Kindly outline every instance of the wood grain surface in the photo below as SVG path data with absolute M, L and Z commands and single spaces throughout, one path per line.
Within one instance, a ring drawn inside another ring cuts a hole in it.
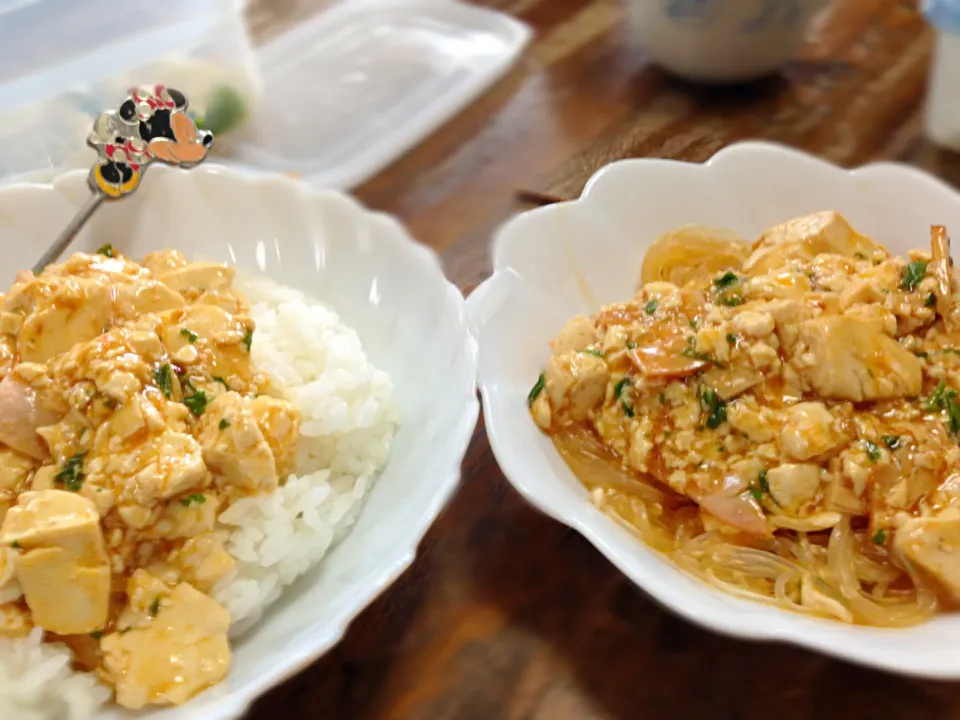
M 259 701 L 249 716 L 254 719 L 373 718 L 387 720 L 506 719 L 579 720 L 637 718 L 960 718 L 960 686 L 884 675 L 785 646 L 746 643 L 707 633 L 668 614 L 640 592 L 578 535 L 530 509 L 509 486 L 495 464 L 481 422 L 464 464 L 462 489 L 423 541 L 415 566 L 352 624 L 344 640 L 324 658 Z M 489 273 L 488 243 L 493 228 L 525 206 L 514 198 L 519 189 L 575 197 L 589 176 L 605 163 L 625 157 L 669 157 L 700 162 L 731 141 L 763 137 L 797 146 L 847 166 L 878 159 L 899 159 L 922 166 L 954 183 L 960 180 L 958 157 L 934 149 L 922 139 L 922 105 L 933 37 L 912 4 L 896 0 L 836 0 L 812 28 L 801 57 L 775 77 L 739 88 L 703 89 L 670 78 L 651 66 L 626 23 L 626 0 L 493 0 L 484 3 L 524 19 L 537 33 L 520 66 L 472 106 L 356 193 L 366 205 L 398 215 L 418 238 L 441 252 L 448 273 L 467 293 Z M 260 0 L 247 10 L 259 40 L 312 14 L 325 0 Z

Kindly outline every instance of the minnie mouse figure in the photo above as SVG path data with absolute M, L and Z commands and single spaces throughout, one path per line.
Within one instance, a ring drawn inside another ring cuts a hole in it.
M 110 198 L 116 198 L 134 191 L 139 185 L 144 169 L 155 159 L 171 164 L 189 167 L 204 160 L 213 140 L 211 132 L 198 130 L 194 122 L 187 114 L 187 100 L 180 91 L 160 85 L 145 87 L 131 89 L 129 98 L 122 103 L 118 111 L 103 113 L 96 122 L 87 143 L 98 150 L 100 156 L 91 173 L 90 184 Z

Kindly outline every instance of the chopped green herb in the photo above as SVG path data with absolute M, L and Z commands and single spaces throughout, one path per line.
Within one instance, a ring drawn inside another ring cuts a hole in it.
M 666 438 L 670 437 L 672 435 L 672 431 L 668 430 L 666 430 L 663 432 L 663 436 Z
M 630 341 L 628 341 L 626 345 L 627 349 L 634 349 L 637 347 L 637 343 Z
M 108 243 L 101 246 L 95 253 L 101 255 L 111 258 L 115 258 L 115 252 L 114 247 Z
M 944 409 L 946 398 L 946 385 L 945 381 L 941 380 L 933 392 L 927 400 L 924 408 L 931 411 Z
M 758 482 L 762 490 L 766 493 L 770 494 L 770 487 L 769 487 L 767 471 L 765 470 L 761 470 L 758 476 Z
M 545 374 L 541 373 L 539 376 L 537 381 L 531 390 L 528 394 L 528 406 L 532 406 L 533 403 L 543 390 L 545 385 Z
M 719 444 L 717 450 L 721 453 L 726 452 L 726 449 L 724 445 L 723 444 Z
M 866 369 L 867 373 L 870 378 L 874 378 L 875 377 L 874 372 L 871 368 L 867 367 Z
M 630 383 L 630 376 L 624 376 L 614 387 L 614 399 L 620 399 L 625 389 Z
M 635 416 L 635 412 L 634 408 L 630 405 L 629 406 L 624 400 L 621 404 L 625 414 L 627 417 L 632 418 Z
M 867 454 L 869 459 L 873 462 L 878 462 L 881 457 L 881 452 L 877 445 L 873 442 L 869 440 L 865 440 L 865 445 Z
M 692 346 L 688 346 L 683 350 L 681 354 L 687 357 L 710 363 L 719 368 L 725 368 L 724 364 L 716 360 L 711 356 L 705 353 L 696 352 Z
M 153 601 L 149 607 L 148 611 L 151 617 L 155 617 L 159 613 L 161 601 L 160 597 L 158 595 Z
M 662 391 L 658 395 L 658 399 L 660 404 L 666 404 L 666 400 L 665 395 Z
M 763 497 L 763 490 L 756 485 L 752 484 L 748 488 L 749 492 L 757 501 L 761 501 Z
M 902 438 L 898 436 L 887 435 L 882 437 L 882 440 L 886 447 L 891 450 L 895 450 L 900 447 Z
M 191 344 L 195 343 L 198 338 L 198 335 L 194 333 L 187 328 L 182 328 L 179 334 L 186 339 Z
M 603 358 L 604 354 L 600 350 L 587 348 L 581 352 Z
M 914 351 L 914 355 L 919 358 L 928 358 L 929 356 L 928 352 L 922 351 Z
M 78 492 L 81 488 L 84 477 L 82 470 L 83 461 L 86 453 L 81 452 L 66 460 L 61 470 L 55 475 L 54 480 L 55 484 L 64 486 L 65 489 L 72 492 Z
M 717 300 L 718 304 L 730 307 L 734 307 L 738 306 L 742 304 L 742 299 L 737 295 L 731 295 L 727 296 L 720 296 Z
M 658 301 L 654 299 L 650 299 L 644 306 L 645 312 L 649 315 L 653 315 L 658 307 Z
M 856 252 L 855 255 L 856 258 L 862 260 L 867 260 L 868 256 L 865 254 L 861 252 Z
M 117 402 L 114 398 L 107 396 L 102 396 L 101 400 L 105 406 L 109 409 L 114 410 L 117 406 Z
M 206 499 L 205 495 L 198 493 L 194 493 L 181 500 L 181 504 L 186 507 L 188 507 L 193 504 L 201 505 L 205 503 Z
M 229 391 L 229 385 L 223 377 L 219 376 L 212 376 L 212 380 L 222 385 L 225 389 Z
M 690 319 L 689 320 L 689 324 L 692 329 L 698 329 L 699 324 L 697 318 L 692 318 Z
M 879 529 L 874 535 L 872 539 L 876 545 L 884 545 L 886 538 L 886 529 Z
M 737 339 L 735 335 L 733 333 L 729 333 L 726 337 L 727 342 L 731 344 L 735 344 Z
M 935 293 L 930 293 L 927 297 L 925 301 L 925 307 L 931 308 L 935 306 L 937 299 Z
M 159 388 L 165 397 L 169 399 L 172 397 L 172 385 L 173 371 L 170 363 L 165 363 L 155 370 L 154 378 Z
M 13 541 L 10 546 L 11 548 L 19 550 L 21 547 L 18 541 Z
M 737 283 L 739 280 L 738 276 L 733 271 L 727 271 L 726 273 L 714 279 L 713 284 L 718 288 L 725 288 Z
M 928 261 L 919 260 L 909 263 L 904 269 L 901 278 L 900 288 L 909 291 L 914 291 L 923 279 L 925 277 Z
M 90 633 L 91 637 L 97 640 L 99 640 L 104 636 L 104 632 L 101 630 L 97 630 Z
M 230 421 L 225 418 L 224 418 L 220 420 L 219 425 L 219 429 L 222 430 L 226 429 L 231 426 L 231 425 Z
M 201 390 L 197 390 L 183 399 L 183 404 L 191 411 L 193 415 L 198 417 L 203 414 L 208 403 L 208 400 L 205 392 Z
M 705 424 L 709 428 L 713 429 L 717 428 L 727 420 L 726 414 L 725 403 L 721 400 L 716 391 L 708 388 L 703 390 L 700 396 L 701 404 L 708 414 Z
M 247 330 L 244 335 L 242 341 L 248 352 L 251 351 L 253 335 L 253 330 Z
M 956 394 L 951 391 L 947 397 L 946 406 L 948 417 L 949 428 L 952 434 L 956 436 L 960 431 L 960 404 L 956 400 Z

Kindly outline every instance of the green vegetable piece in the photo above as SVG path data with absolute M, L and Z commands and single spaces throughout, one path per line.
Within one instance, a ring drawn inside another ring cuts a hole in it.
M 909 263 L 904 269 L 901 278 L 900 288 L 909 291 L 914 291 L 923 279 L 925 277 L 928 261 L 919 260 Z
M 531 390 L 528 394 L 528 406 L 532 406 L 533 403 L 543 390 L 545 385 L 545 374 L 541 373 L 539 376 L 537 381 Z
M 199 130 L 208 130 L 215 134 L 222 134 L 232 131 L 241 125 L 246 118 L 247 112 L 246 104 L 240 93 L 235 89 L 225 85 L 220 85 L 213 89 L 208 100 L 206 112 L 202 117 L 196 117 L 195 122 Z
M 165 363 L 155 370 L 154 378 L 163 395 L 169 400 L 172 396 L 172 387 L 173 369 L 169 363 Z
M 60 471 L 55 475 L 54 480 L 55 484 L 61 485 L 67 490 L 73 492 L 77 492 L 81 489 L 84 477 L 82 470 L 83 461 L 86 453 L 81 452 L 66 460 Z

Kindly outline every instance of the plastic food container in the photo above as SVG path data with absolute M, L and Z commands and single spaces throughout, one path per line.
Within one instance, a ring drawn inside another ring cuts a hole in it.
M 927 0 L 921 7 L 927 18 L 937 31 L 937 35 L 928 87 L 925 127 L 928 137 L 937 144 L 956 151 L 960 151 L 960 0 Z
M 827 3 L 823 0 L 627 0 L 634 30 L 652 60 L 673 74 L 698 82 L 721 83 L 749 81 L 774 72 L 794 58 L 814 15 Z
M 45 180 L 67 168 L 88 166 L 93 157 L 84 144 L 100 111 L 117 106 L 130 86 L 160 82 L 183 91 L 190 101 L 190 109 L 202 122 L 209 112 L 215 123 L 239 128 L 239 120 L 251 112 L 260 88 L 251 47 L 244 27 L 241 0 L 0 0 L 0 178 L 4 180 Z

